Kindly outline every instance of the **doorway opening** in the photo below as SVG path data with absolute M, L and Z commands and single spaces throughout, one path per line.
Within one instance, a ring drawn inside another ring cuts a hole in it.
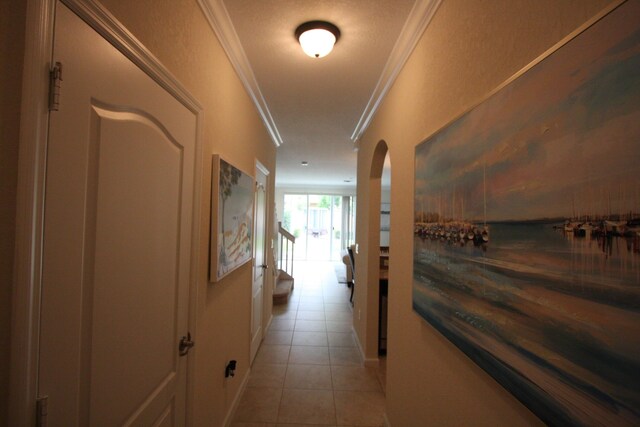
M 388 276 L 389 270 L 389 253 L 391 214 L 391 170 L 390 157 L 387 150 L 385 157 L 380 183 L 381 187 L 380 192 L 381 196 L 380 213 L 380 268 L 379 283 L 380 287 L 379 292 L 379 323 L 378 354 L 386 357 L 387 347 L 388 290 L 389 282 Z M 381 362 L 386 359 L 381 358 Z
M 340 261 L 342 250 L 355 241 L 355 197 L 349 196 L 313 194 L 284 194 L 283 227 L 293 234 L 296 238 L 294 253 L 294 260 L 325 261 Z
M 382 368 L 382 382 L 384 378 L 384 357 L 388 352 L 387 317 L 387 311 L 390 289 L 393 285 L 389 279 L 389 271 L 392 262 L 391 223 L 393 207 L 391 201 L 390 157 L 388 147 L 385 141 L 381 140 L 375 147 L 372 160 L 368 184 L 369 197 L 368 208 L 369 235 L 366 250 L 366 258 L 368 262 L 368 276 L 366 286 L 366 294 L 364 301 L 366 308 L 365 357 L 373 361 Z

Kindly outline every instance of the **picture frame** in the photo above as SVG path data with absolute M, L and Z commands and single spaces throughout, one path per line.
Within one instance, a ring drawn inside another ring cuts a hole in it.
M 412 303 L 414 311 L 549 425 L 640 425 L 640 174 L 640 75 L 637 68 L 640 63 L 640 1 L 622 3 L 589 24 L 493 92 L 489 97 L 417 145 L 415 151 L 414 241 Z
M 209 282 L 218 282 L 241 266 L 251 260 L 253 251 L 254 177 L 237 168 L 216 153 L 212 157 L 211 217 L 210 222 L 210 247 Z

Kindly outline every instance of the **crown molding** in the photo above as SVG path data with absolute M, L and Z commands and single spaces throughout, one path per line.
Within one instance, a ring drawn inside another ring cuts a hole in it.
M 165 66 L 128 30 L 97 0 L 59 0 L 70 9 L 138 67 L 194 114 L 203 116 L 203 107 L 199 102 Z
M 369 125 L 387 93 L 391 87 L 434 15 L 442 0 L 416 0 L 407 20 L 397 40 L 375 88 L 352 134 L 351 139 L 354 144 L 354 148 L 356 151 L 359 147 L 358 141 Z
M 244 86 L 255 105 L 260 115 L 275 146 L 279 147 L 283 142 L 267 104 L 262 94 L 248 59 L 244 51 L 227 10 L 222 0 L 198 0 L 198 3 L 202 10 L 209 24 L 217 36 L 221 44 Z

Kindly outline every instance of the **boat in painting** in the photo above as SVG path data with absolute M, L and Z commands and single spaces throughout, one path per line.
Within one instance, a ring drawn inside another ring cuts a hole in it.
M 640 31 L 640 2 L 625 2 L 592 26 L 416 147 L 413 278 L 412 299 L 414 311 L 437 329 L 549 425 L 612 426 L 640 426 L 640 174 Z

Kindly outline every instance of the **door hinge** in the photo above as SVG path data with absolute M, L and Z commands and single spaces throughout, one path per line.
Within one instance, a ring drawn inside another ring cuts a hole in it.
M 59 111 L 59 102 L 61 85 L 62 77 L 62 66 L 61 62 L 56 62 L 54 67 L 50 71 L 50 77 L 49 100 L 49 111 Z
M 44 396 L 38 398 L 36 402 L 36 427 L 46 427 L 47 423 L 48 405 L 48 396 Z

